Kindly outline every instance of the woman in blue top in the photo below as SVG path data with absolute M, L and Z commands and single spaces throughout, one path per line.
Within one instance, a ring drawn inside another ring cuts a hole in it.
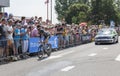
M 22 44 L 22 53 L 26 53 L 28 50 L 28 45 L 29 33 L 30 32 L 27 27 L 27 25 L 23 25 L 25 26 L 22 26 L 21 30 L 21 34 Z
M 18 55 L 18 48 L 20 45 L 20 31 L 21 25 L 19 24 L 17 24 L 15 29 L 14 30 L 14 37 L 15 49 Z

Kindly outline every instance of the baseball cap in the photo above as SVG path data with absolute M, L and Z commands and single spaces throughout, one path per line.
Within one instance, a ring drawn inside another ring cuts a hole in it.
M 13 16 L 12 12 L 11 14 L 10 12 L 9 16 Z
M 15 22 L 11 19 L 9 19 L 8 22 Z

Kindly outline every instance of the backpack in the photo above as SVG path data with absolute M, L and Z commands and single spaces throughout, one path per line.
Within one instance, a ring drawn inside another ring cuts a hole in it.
M 0 37 L 3 36 L 5 36 L 5 31 L 3 29 L 2 24 L 0 27 Z

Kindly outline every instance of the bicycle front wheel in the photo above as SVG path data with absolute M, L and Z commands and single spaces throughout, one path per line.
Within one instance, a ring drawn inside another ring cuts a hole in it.
M 44 55 L 43 46 L 41 46 L 38 48 L 38 52 L 37 55 L 39 59 L 42 59 Z

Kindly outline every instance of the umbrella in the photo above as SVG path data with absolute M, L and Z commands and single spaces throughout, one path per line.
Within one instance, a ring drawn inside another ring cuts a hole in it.
M 78 25 L 82 26 L 87 26 L 87 23 L 85 22 L 83 22 Z

